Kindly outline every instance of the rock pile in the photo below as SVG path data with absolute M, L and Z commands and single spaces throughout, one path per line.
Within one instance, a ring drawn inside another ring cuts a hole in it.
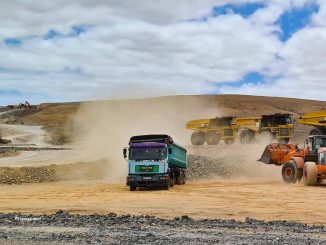
M 192 154 L 188 154 L 188 159 L 187 180 L 194 181 L 194 180 L 205 179 L 220 177 L 224 177 L 228 174 L 227 173 L 225 166 L 221 160 L 203 156 Z

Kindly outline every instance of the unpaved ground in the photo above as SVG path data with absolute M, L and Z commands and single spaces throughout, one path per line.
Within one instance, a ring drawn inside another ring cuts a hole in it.
M 237 222 L 233 220 L 208 219 L 204 220 L 193 220 L 187 216 L 177 217 L 168 220 L 149 216 L 118 216 L 114 213 L 101 216 L 97 215 L 83 216 L 71 215 L 65 212 L 59 212 L 54 215 L 30 216 L 24 216 L 17 214 L 0 215 L 0 240 L 1 244 L 93 244 L 251 244 L 325 244 L 326 240 L 326 227 L 322 226 L 309 226 L 291 222 L 266 222 L 248 218 L 243 222 Z
M 308 188 L 300 184 L 288 186 L 279 181 L 267 181 L 229 180 L 189 183 L 183 186 L 176 186 L 169 191 L 158 190 L 130 192 L 127 187 L 122 184 L 115 184 L 108 182 L 85 181 L 81 182 L 63 182 L 36 184 L 25 184 L 18 186 L 0 186 L 0 210 L 5 213 L 14 212 L 20 212 L 26 214 L 34 214 L 53 213 L 61 209 L 74 213 L 86 214 L 115 212 L 119 214 L 148 215 L 169 218 L 180 215 L 188 215 L 196 219 L 209 218 L 221 218 L 242 220 L 246 217 L 268 220 L 293 220 L 306 223 L 321 224 L 326 224 L 326 212 L 324 194 L 325 186 Z

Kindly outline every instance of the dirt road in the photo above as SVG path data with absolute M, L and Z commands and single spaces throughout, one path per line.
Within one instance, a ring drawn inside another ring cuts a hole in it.
M 128 214 L 139 215 L 143 214 L 169 218 L 182 215 L 188 215 L 196 219 L 209 218 L 221 218 L 243 220 L 247 217 L 268 220 L 293 220 L 308 223 L 326 224 L 326 212 L 324 196 L 325 187 L 315 187 L 309 188 L 300 184 L 288 186 L 279 181 L 265 182 L 256 182 L 245 180 L 222 180 L 216 181 L 189 183 L 184 186 L 177 186 L 169 191 L 158 190 L 129 192 L 128 188 L 121 184 L 115 184 L 104 182 L 66 182 L 42 184 L 27 184 L 19 186 L 0 186 L 0 211 L 5 212 L 18 212 L 29 214 L 53 213 L 61 209 L 74 213 L 90 214 L 94 213 L 103 214 L 110 212 L 115 212 L 119 214 Z

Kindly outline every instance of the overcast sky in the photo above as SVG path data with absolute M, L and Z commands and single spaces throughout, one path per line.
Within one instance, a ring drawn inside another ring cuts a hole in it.
M 139 0 L 59 0 L 53 1 L 31 0 L 0 1 L 0 105 L 16 103 L 28 100 L 35 103 L 54 101 L 74 101 L 83 100 L 143 97 L 184 94 L 243 94 L 293 97 L 326 100 L 326 1 L 300 0 Z

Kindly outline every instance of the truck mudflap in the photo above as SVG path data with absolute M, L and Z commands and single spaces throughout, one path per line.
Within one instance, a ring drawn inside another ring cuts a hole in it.
M 169 184 L 170 179 L 168 174 L 164 175 L 129 175 L 126 180 L 127 184 L 127 186 L 142 187 L 163 187 Z

